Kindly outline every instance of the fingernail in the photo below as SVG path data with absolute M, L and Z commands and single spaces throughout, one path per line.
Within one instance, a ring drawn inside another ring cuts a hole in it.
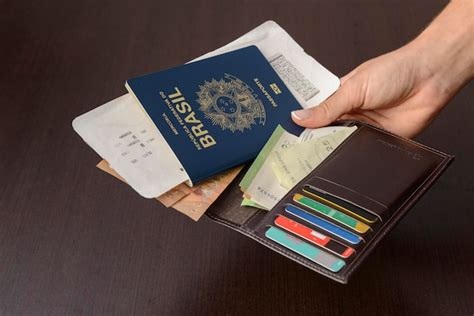
M 298 120 L 305 120 L 311 117 L 311 111 L 303 109 L 303 110 L 292 111 L 291 114 L 292 116 Z

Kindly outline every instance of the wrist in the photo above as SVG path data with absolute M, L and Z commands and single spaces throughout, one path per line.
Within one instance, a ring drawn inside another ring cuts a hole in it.
M 404 47 L 413 59 L 417 66 L 419 75 L 426 83 L 434 85 L 444 94 L 451 97 L 468 82 L 474 77 L 474 38 L 474 20 L 471 15 L 474 9 L 474 1 L 457 1 L 449 4 L 447 8 L 435 19 L 431 25 L 427 28 L 415 39 Z

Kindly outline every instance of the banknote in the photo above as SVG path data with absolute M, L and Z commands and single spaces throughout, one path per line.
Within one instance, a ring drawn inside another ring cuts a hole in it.
M 156 198 L 160 202 L 167 207 L 171 207 L 196 221 L 202 216 L 209 207 L 240 172 L 243 167 L 237 167 L 235 168 L 213 177 L 191 188 L 182 183 L 168 192 Z M 96 167 L 109 174 L 126 183 L 122 177 L 113 169 L 110 166 L 106 160 L 101 160 Z
M 238 174 L 242 170 L 243 166 L 239 166 L 211 178 L 193 187 L 192 192 L 172 205 L 173 208 L 186 215 L 196 221 L 201 217 L 210 206 L 220 195 Z
M 184 197 L 192 192 L 191 188 L 183 183 L 179 185 L 167 192 L 155 198 L 168 208 Z M 119 175 L 114 169 L 110 167 L 110 164 L 105 160 L 103 160 L 98 163 L 96 167 L 109 174 L 120 180 L 125 183 L 127 183 L 124 178 Z
M 269 157 L 270 164 L 277 178 L 280 185 L 287 190 L 291 189 L 315 168 L 348 136 L 357 128 L 355 127 L 346 127 L 320 137 L 313 137 L 301 142 L 295 144 L 290 148 L 276 148 Z
M 287 132 L 280 126 L 278 126 L 258 156 L 245 175 L 240 184 L 241 189 L 244 193 L 244 200 L 241 205 L 259 207 L 268 210 L 272 208 L 290 189 L 312 170 L 326 157 L 351 133 L 357 128 L 355 127 L 333 126 L 318 129 L 306 130 L 298 137 Z
M 263 208 L 262 206 L 248 198 L 246 198 L 245 195 L 241 203 L 241 206 L 244 206 L 258 208 Z

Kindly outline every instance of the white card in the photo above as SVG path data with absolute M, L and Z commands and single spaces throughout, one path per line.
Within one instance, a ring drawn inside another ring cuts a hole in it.
M 131 96 L 126 94 L 95 109 L 75 119 L 72 125 L 76 131 L 101 157 L 109 162 L 114 170 L 118 173 L 141 195 L 147 198 L 157 197 L 183 182 L 191 183 L 188 176 L 176 156 L 159 131 Z M 276 23 L 272 21 L 268 21 L 232 42 L 212 52 L 206 54 L 192 61 L 195 61 L 251 45 L 256 45 L 271 64 L 296 98 L 304 108 L 317 105 L 339 88 L 339 79 L 331 73 L 310 56 Z M 128 154 L 124 154 L 127 150 L 117 141 L 119 137 L 131 131 L 138 137 L 141 130 L 146 130 L 147 137 L 155 139 L 152 143 L 144 145 L 149 146 L 152 153 L 145 157 L 129 159 L 132 152 L 135 156 L 145 155 L 146 151 L 142 153 L 139 148 L 133 144 L 129 147 L 134 150 Z

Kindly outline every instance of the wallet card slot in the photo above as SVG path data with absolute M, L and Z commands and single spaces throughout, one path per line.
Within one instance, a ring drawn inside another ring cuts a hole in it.
M 300 255 L 329 270 L 329 271 L 337 273 L 346 266 L 345 261 L 338 257 L 312 245 L 280 229 L 273 226 L 270 226 L 265 233 L 265 237 L 274 242 Z
M 286 204 L 283 214 L 289 214 L 297 218 L 299 222 L 303 221 L 321 230 L 334 236 L 345 243 L 354 246 L 361 244 L 365 240 L 361 236 L 345 228 L 341 227 L 335 223 L 311 213 L 301 208 L 291 204 Z
M 303 192 L 312 198 L 322 203 L 339 210 L 369 224 L 373 224 L 382 218 L 378 215 L 363 209 L 348 201 L 343 200 L 334 195 L 327 192 L 323 192 L 317 188 L 310 185 L 304 185 Z
M 340 226 L 347 227 L 355 231 L 359 234 L 365 234 L 370 230 L 370 226 L 362 222 L 347 214 L 326 205 L 320 202 L 299 193 L 295 193 L 292 198 L 293 202 L 298 205 L 306 208 L 319 215 L 321 215 L 335 222 Z
M 382 214 L 387 211 L 388 207 L 381 203 L 350 188 L 317 176 L 310 179 L 303 190 L 303 192 L 311 194 L 311 189 L 323 195 L 332 197 L 343 203 L 344 206 L 340 205 L 339 210 L 341 207 L 345 210 L 354 210 L 354 207 L 361 210 L 365 214 L 369 214 L 369 220 L 375 223 L 374 219 L 382 221 Z M 306 189 L 310 187 L 310 190 Z M 350 208 L 346 207 L 350 205 Z
M 340 257 L 346 260 L 348 258 L 355 253 L 354 248 L 346 245 L 334 239 L 329 236 L 298 222 L 287 217 L 282 215 L 278 215 L 274 220 L 274 224 L 278 227 L 299 237 L 315 245 Z
M 332 229 L 339 226 L 331 222 L 327 221 L 321 218 L 323 222 L 314 222 L 304 219 L 300 216 L 295 216 L 299 214 L 293 214 L 287 211 L 286 211 L 279 214 L 275 214 L 276 218 L 279 216 L 285 217 L 309 228 L 330 238 L 346 247 L 349 247 L 353 249 L 358 251 L 362 249 L 365 244 L 365 239 L 355 234 L 355 236 L 359 242 L 355 244 L 356 238 L 353 242 L 349 242 L 347 236 L 341 235 L 339 231 Z M 330 224 L 325 227 L 324 222 L 325 221 Z M 350 260 L 351 259 L 355 256 L 351 256 Z M 348 232 L 352 234 L 354 233 L 350 232 Z

